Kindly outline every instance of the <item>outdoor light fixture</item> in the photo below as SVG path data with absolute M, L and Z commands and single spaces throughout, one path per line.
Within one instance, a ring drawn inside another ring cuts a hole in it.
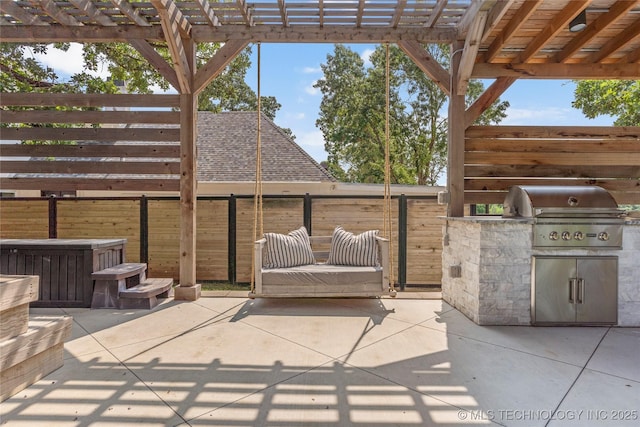
M 569 25 L 569 30 L 572 32 L 577 32 L 581 31 L 585 28 L 587 24 L 586 17 L 586 9 L 585 9 L 572 20 Z

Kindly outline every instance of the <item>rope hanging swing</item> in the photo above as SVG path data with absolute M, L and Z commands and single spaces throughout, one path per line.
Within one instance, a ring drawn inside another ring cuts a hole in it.
M 381 283 L 382 287 L 373 293 L 362 288 L 358 291 L 345 293 L 341 291 L 337 292 L 332 296 L 379 296 L 385 294 L 396 296 L 393 274 L 394 269 L 393 256 L 393 237 L 391 206 L 391 194 L 390 139 L 390 61 L 389 44 L 386 43 L 386 61 L 385 124 L 384 176 L 383 225 L 383 237 L 386 243 L 382 244 L 385 249 L 380 248 L 382 254 L 380 263 L 384 266 L 381 277 Z M 263 208 L 261 127 L 261 45 L 257 42 L 257 115 L 256 163 L 254 197 L 254 208 L 253 241 L 256 246 L 251 252 L 252 256 L 251 260 L 250 297 L 261 296 L 268 296 L 262 292 L 263 286 L 262 275 L 256 285 L 256 274 L 262 274 L 261 267 L 261 261 L 257 257 L 262 255 L 262 247 L 258 239 L 263 241 L 264 231 Z M 292 296 L 285 291 L 281 293 L 276 292 L 271 295 L 280 296 Z M 310 295 L 306 290 L 301 296 L 326 296 L 324 295 Z M 385 283 L 388 277 L 388 285 Z
M 256 152 L 254 199 L 254 213 L 253 236 L 253 242 L 258 241 L 258 236 L 262 236 L 264 232 L 263 210 L 262 187 L 261 132 L 261 45 L 258 41 L 257 48 L 257 129 Z M 250 288 L 252 293 L 255 291 L 255 253 L 252 249 L 252 252 Z
M 389 277 L 390 292 L 394 293 L 395 289 L 393 271 L 394 273 L 394 256 L 392 234 L 393 236 L 391 209 L 391 177 L 390 154 L 390 53 L 389 44 L 385 43 L 386 62 L 385 71 L 385 139 L 384 168 L 384 191 L 383 236 L 389 240 L 390 244 L 389 258 L 390 270 L 388 273 Z

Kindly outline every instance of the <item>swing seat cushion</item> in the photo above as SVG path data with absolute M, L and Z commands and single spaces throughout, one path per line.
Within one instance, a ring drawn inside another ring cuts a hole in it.
M 347 288 L 354 283 L 360 286 L 371 286 L 375 289 L 381 287 L 383 270 L 378 266 L 352 266 L 334 265 L 322 263 L 315 264 L 285 268 L 262 269 L 262 285 L 267 286 L 271 285 L 288 286 L 312 287 L 317 286 L 322 288 L 341 287 Z
M 302 265 L 313 264 L 315 260 L 306 228 L 302 225 L 299 229 L 292 231 L 286 235 L 275 233 L 265 233 L 264 237 L 266 241 L 265 246 L 265 253 L 264 268 L 285 268 L 298 266 Z

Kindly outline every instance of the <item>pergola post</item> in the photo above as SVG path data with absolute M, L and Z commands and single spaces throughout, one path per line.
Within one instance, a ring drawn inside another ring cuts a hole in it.
M 459 41 L 451 44 L 451 87 L 448 114 L 448 158 L 447 181 L 447 189 L 449 196 L 449 201 L 447 211 L 448 217 L 464 217 L 464 153 L 465 131 L 465 94 L 459 95 L 458 90 L 459 81 L 458 76 L 460 69 L 461 59 L 464 45 L 464 41 Z
M 180 258 L 179 266 L 180 270 L 180 286 L 175 289 L 175 299 L 193 301 L 199 299 L 201 291 L 201 285 L 196 283 L 196 254 L 197 182 L 197 151 L 196 147 L 197 133 L 197 95 L 192 91 L 180 94 L 180 111 L 181 119 L 180 142 Z M 189 69 L 195 70 L 195 45 L 192 41 L 184 43 Z M 194 72 L 192 70 L 190 84 L 192 88 Z

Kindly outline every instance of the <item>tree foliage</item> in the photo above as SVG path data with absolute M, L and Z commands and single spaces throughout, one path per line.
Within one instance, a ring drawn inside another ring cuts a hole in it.
M 380 45 L 370 57 L 371 67 L 366 67 L 364 61 L 354 51 L 343 45 L 335 45 L 333 54 L 327 55 L 327 62 L 321 66 L 324 76 L 314 85 L 323 93 L 317 125 L 324 135 L 328 169 L 338 178 L 345 181 L 379 183 L 384 181 L 384 167 L 386 87 L 386 48 Z M 390 63 L 389 67 L 390 85 L 389 110 L 391 181 L 395 183 L 430 185 L 435 184 L 446 166 L 447 135 L 446 94 L 397 47 L 389 46 Z M 497 102 L 477 120 L 478 124 L 498 123 L 504 117 L 508 102 Z M 429 45 L 426 50 L 444 67 L 448 69 L 449 55 L 448 46 Z M 483 92 L 482 82 L 471 81 L 467 93 L 468 105 Z
M 571 105 L 581 110 L 585 116 L 591 119 L 601 115 L 608 115 L 617 117 L 613 124 L 616 126 L 640 126 L 640 81 L 636 80 L 587 80 L 583 81 L 576 81 L 577 85 L 574 94 L 575 98 Z

